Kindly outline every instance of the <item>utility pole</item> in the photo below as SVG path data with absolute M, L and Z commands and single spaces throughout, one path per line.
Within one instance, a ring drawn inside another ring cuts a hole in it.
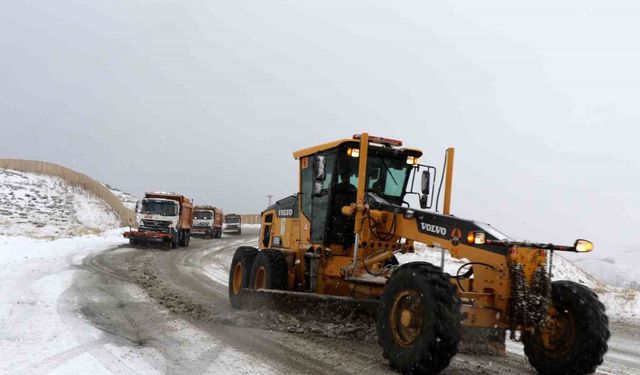
M 272 202 L 273 195 L 270 194 L 268 195 L 265 196 L 268 198 L 268 206 L 271 206 Z

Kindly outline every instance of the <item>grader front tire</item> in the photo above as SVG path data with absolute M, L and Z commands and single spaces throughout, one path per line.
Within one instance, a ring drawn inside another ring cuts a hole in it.
M 377 327 L 380 343 L 383 348 L 384 356 L 389 359 L 390 367 L 404 374 L 438 374 L 447 367 L 457 351 L 461 333 L 461 324 L 460 301 L 456 294 L 456 289 L 449 281 L 449 276 L 443 273 L 440 268 L 425 262 L 416 262 L 403 265 L 394 272 L 385 286 L 377 319 Z
M 523 333 L 524 351 L 530 363 L 541 375 L 584 375 L 594 373 L 597 367 L 602 364 L 604 355 L 608 348 L 607 341 L 610 335 L 605 309 L 595 293 L 585 286 L 571 281 L 557 281 L 552 283 L 552 305 L 549 310 L 549 317 L 542 332 L 528 333 Z

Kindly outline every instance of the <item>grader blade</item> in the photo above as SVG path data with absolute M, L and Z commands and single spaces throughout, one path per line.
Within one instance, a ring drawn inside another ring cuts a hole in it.
M 327 322 L 343 322 L 347 320 L 374 320 L 379 302 L 374 299 L 363 300 L 345 297 L 277 290 L 264 290 L 242 289 L 246 296 L 244 304 L 248 309 L 272 309 L 318 321 Z

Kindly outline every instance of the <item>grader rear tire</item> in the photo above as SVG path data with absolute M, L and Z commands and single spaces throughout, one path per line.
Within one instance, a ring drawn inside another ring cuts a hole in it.
M 259 251 L 253 247 L 243 246 L 237 249 L 232 260 L 229 276 L 229 297 L 231 306 L 236 309 L 242 309 L 245 295 L 242 291 L 243 288 L 248 288 L 250 284 L 251 269 L 254 261 Z
M 384 357 L 389 359 L 390 367 L 404 374 L 438 374 L 447 367 L 457 351 L 461 333 L 461 324 L 460 301 L 456 294 L 456 289 L 449 281 L 449 276 L 438 267 L 426 262 L 416 262 L 403 265 L 394 272 L 385 286 L 377 319 L 377 330 Z
M 283 252 L 276 250 L 266 249 L 259 252 L 253 264 L 251 272 L 251 280 L 249 285 L 254 289 L 268 289 L 283 290 L 287 288 L 288 280 L 288 268 Z
M 603 357 L 608 348 L 607 341 L 610 335 L 605 309 L 595 293 L 585 286 L 571 281 L 557 281 L 552 283 L 552 305 L 549 310 L 549 318 L 542 332 L 528 333 L 523 333 L 524 351 L 530 363 L 541 375 L 584 375 L 594 373 L 596 369 L 603 361 Z

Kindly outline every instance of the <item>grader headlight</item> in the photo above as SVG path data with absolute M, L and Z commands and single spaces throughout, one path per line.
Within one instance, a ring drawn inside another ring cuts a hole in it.
M 359 157 L 360 153 L 360 150 L 357 148 L 348 148 L 347 150 L 347 154 L 348 156 L 356 158 Z
M 406 164 L 413 165 L 417 165 L 418 163 L 418 157 L 410 155 L 408 156 L 407 157 Z
M 594 246 L 592 242 L 587 240 L 582 239 L 578 239 L 575 243 L 574 247 L 576 252 L 584 253 L 586 252 L 590 252 L 592 251 Z
M 485 244 L 486 240 L 486 234 L 483 232 L 473 232 L 473 231 L 468 233 L 467 238 L 467 242 L 470 244 L 480 245 Z

